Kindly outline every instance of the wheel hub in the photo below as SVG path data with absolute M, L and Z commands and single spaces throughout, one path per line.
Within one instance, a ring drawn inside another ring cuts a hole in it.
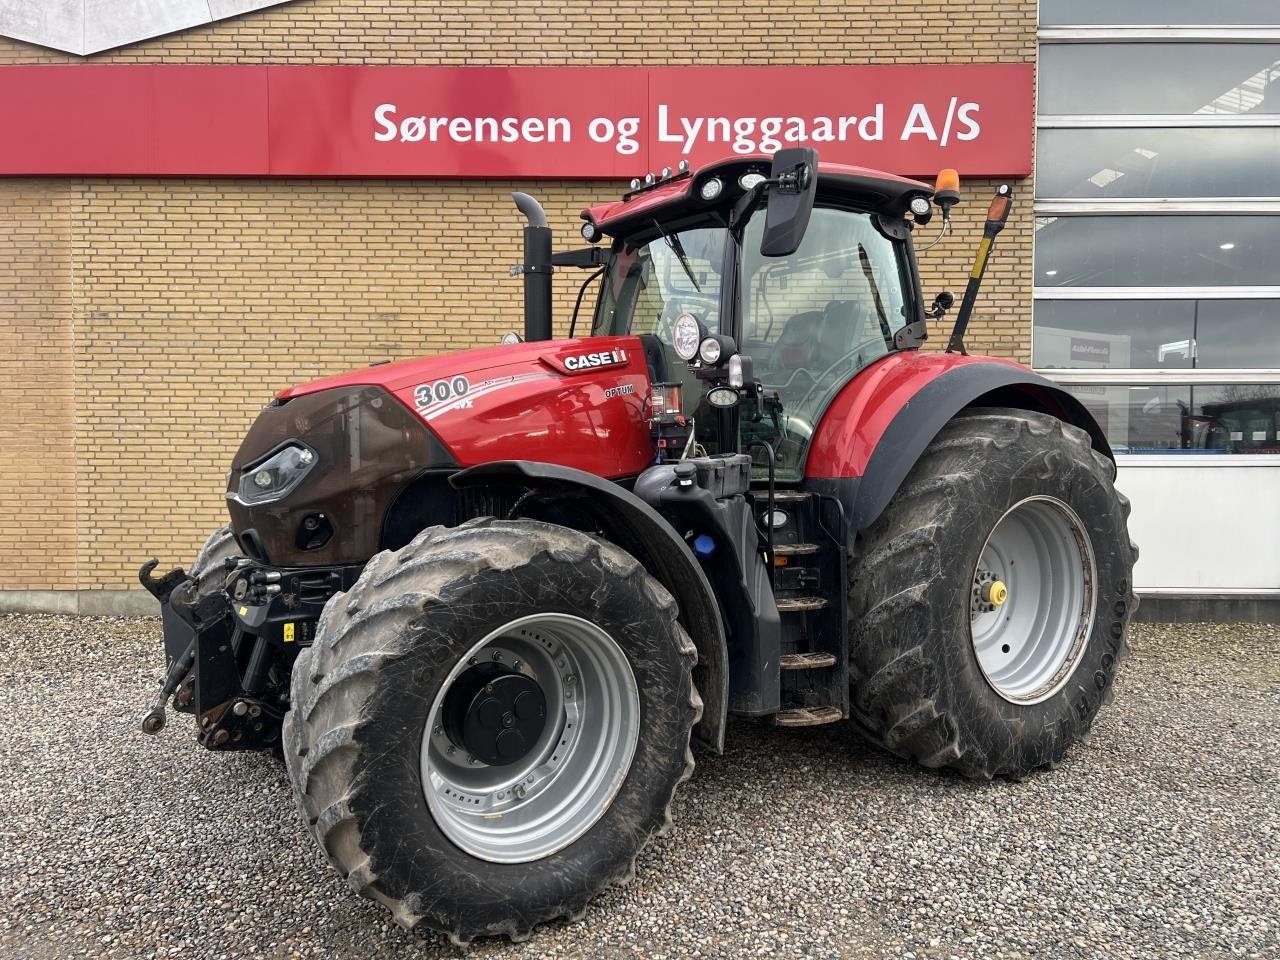
M 504 766 L 522 759 L 541 738 L 546 719 L 546 697 L 536 681 L 505 665 L 490 662 L 472 666 L 456 679 L 446 694 L 443 710 L 443 727 L 450 741 L 484 763 L 493 766 Z

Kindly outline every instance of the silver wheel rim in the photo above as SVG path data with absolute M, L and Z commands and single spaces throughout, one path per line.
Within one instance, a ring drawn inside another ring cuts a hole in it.
M 517 619 L 488 634 L 458 661 L 435 697 L 422 739 L 421 770 L 423 789 L 432 817 L 450 841 L 471 855 L 491 862 L 516 863 L 541 859 L 566 847 L 592 827 L 608 808 L 630 769 L 638 737 L 640 710 L 637 683 L 624 651 L 607 632 L 582 617 L 550 612 Z M 546 720 L 539 739 L 523 757 L 511 764 L 489 767 L 452 741 L 444 729 L 442 715 L 449 686 L 469 668 L 488 659 L 503 663 L 536 682 L 546 700 Z
M 1003 698 L 1013 703 L 1033 704 L 1051 697 L 1066 683 L 1082 658 L 1092 626 L 1095 566 L 1091 543 L 1078 516 L 1068 505 L 1053 497 L 1031 497 L 1014 504 L 997 522 L 983 547 L 974 572 L 970 601 L 970 633 L 977 660 L 988 683 Z M 1008 589 L 1006 599 L 998 603 L 1001 583 Z

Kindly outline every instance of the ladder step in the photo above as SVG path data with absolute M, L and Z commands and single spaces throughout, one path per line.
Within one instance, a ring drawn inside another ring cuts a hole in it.
M 812 726 L 832 723 L 843 719 L 842 711 L 836 706 L 821 706 L 784 709 L 773 715 L 772 720 L 775 725 L 787 727 Z
M 784 654 L 780 660 L 780 666 L 782 670 L 797 670 L 816 669 L 830 667 L 836 665 L 836 658 L 834 654 L 825 652 L 805 652 L 807 653 Z
M 818 544 L 808 543 L 795 543 L 791 544 L 777 544 L 773 547 L 775 556 L 791 556 L 812 555 L 817 553 L 820 548 Z
M 776 599 L 776 607 L 781 613 L 814 611 L 825 608 L 828 604 L 828 600 L 818 597 L 786 597 Z
M 774 497 L 775 503 L 805 501 L 810 499 L 812 495 L 808 491 L 796 490 L 775 490 Z M 757 503 L 768 503 L 768 490 L 753 490 L 757 499 Z

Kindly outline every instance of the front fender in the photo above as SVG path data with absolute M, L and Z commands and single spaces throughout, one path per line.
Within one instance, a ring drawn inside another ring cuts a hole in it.
M 719 753 L 723 750 L 728 691 L 727 644 L 715 597 L 707 577 L 684 541 L 654 509 L 620 485 L 582 471 L 545 462 L 512 460 L 487 463 L 455 473 L 449 481 L 457 488 L 510 483 L 527 488 L 543 504 L 570 501 L 574 509 L 587 515 L 609 540 L 633 555 L 677 599 L 679 619 L 696 646 L 699 656 L 694 678 L 704 704 L 703 716 L 694 733 L 697 739 Z
M 868 527 L 877 519 L 931 441 L 948 421 L 968 406 L 1001 406 L 1047 413 L 1089 432 L 1094 448 L 1114 462 L 1114 457 L 1100 426 L 1080 401 L 1056 384 L 1013 361 L 986 357 L 912 352 L 893 354 L 864 371 L 837 395 L 816 431 L 806 469 L 806 480 L 818 490 L 829 485 L 847 491 L 845 506 L 853 533 Z

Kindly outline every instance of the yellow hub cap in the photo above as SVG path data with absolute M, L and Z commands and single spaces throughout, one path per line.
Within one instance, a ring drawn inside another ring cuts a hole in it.
M 987 590 L 985 599 L 996 606 L 1000 606 L 1004 604 L 1008 598 L 1008 588 L 1001 580 L 994 580 L 989 585 Z

